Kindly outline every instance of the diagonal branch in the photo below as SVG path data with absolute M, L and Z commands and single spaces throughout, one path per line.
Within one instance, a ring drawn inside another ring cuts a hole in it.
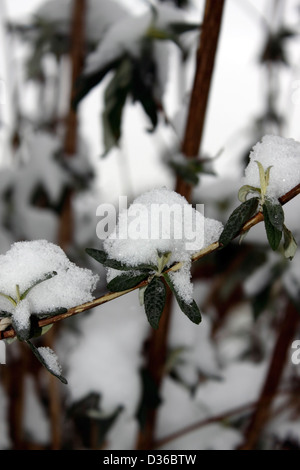
M 113 300 L 142 287 L 147 286 L 147 280 L 132 288 L 121 292 L 108 293 L 94 300 L 75 307 L 70 308 L 66 313 L 56 315 L 39 321 L 38 326 L 43 327 L 55 323 L 83 312 Z M 196 253 L 192 257 L 192 262 L 197 261 L 206 256 L 218 250 L 221 246 L 219 242 L 215 242 Z M 238 235 L 242 235 L 256 225 L 264 220 L 262 212 L 259 212 L 246 222 Z M 284 205 L 300 194 L 300 184 L 299 184 L 279 199 L 280 203 Z M 13 328 L 5 331 L 0 331 L 0 340 L 16 337 L 16 334 Z M 175 272 L 182 268 L 182 263 L 176 263 L 165 272 Z

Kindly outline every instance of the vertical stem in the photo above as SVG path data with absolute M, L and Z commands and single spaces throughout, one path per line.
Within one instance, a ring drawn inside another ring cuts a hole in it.
M 216 53 L 223 11 L 225 0 L 219 0 L 216 3 L 211 0 L 206 0 L 206 5 L 199 49 L 197 53 L 196 73 L 191 98 L 189 112 L 182 149 L 183 154 L 188 158 L 198 155 L 202 137 L 204 124 Z M 158 330 L 153 332 L 150 339 L 147 363 L 148 370 L 158 388 L 160 387 L 163 378 L 167 352 L 167 343 L 172 307 L 172 297 L 169 291 Z M 148 450 L 154 447 L 155 429 L 157 413 L 155 409 L 148 409 L 147 418 L 145 427 L 140 433 L 138 439 L 137 448 L 140 450 Z M 186 183 L 179 177 L 176 186 L 176 191 L 182 195 L 189 201 L 191 194 L 191 186 Z
M 182 146 L 182 153 L 188 158 L 192 158 L 197 156 L 201 147 L 202 140 L 210 90 L 220 32 L 225 0 L 218 0 L 217 2 L 212 0 L 207 0 L 206 3 L 203 23 L 199 46 L 197 53 L 196 64 L 196 70 L 187 121 L 185 134 Z M 185 196 L 189 201 L 191 196 L 191 186 L 180 178 L 177 179 L 176 191 Z
M 66 129 L 64 149 L 64 153 L 71 158 L 76 153 L 77 145 L 77 138 L 78 124 L 77 113 L 72 105 L 76 91 L 76 82 L 82 70 L 84 58 L 85 30 L 85 22 L 86 0 L 73 0 L 73 12 L 71 34 L 71 57 L 72 77 L 69 111 L 66 120 Z M 60 224 L 58 236 L 58 243 L 65 250 L 72 240 L 73 227 L 72 204 L 72 190 L 68 189 L 65 195 L 60 220 Z
M 153 331 L 150 338 L 149 344 L 147 368 L 157 388 L 159 389 L 163 378 L 167 354 L 167 340 L 171 316 L 172 300 L 172 294 L 168 289 L 165 307 L 160 322 L 158 330 Z M 155 437 L 156 415 L 156 409 L 150 408 L 147 411 L 147 417 L 145 426 L 140 432 L 138 437 L 137 448 L 139 450 L 148 450 L 153 448 Z
M 291 302 L 289 302 L 286 313 L 281 325 L 273 353 L 266 379 L 256 409 L 246 433 L 245 442 L 241 448 L 243 450 L 253 450 L 258 442 L 261 433 L 269 417 L 272 404 L 276 394 L 284 369 L 288 352 L 292 341 L 294 337 L 297 326 L 299 322 L 299 315 L 294 306 Z

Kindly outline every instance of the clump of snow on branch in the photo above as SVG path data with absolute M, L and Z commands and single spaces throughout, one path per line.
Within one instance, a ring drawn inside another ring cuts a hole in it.
M 183 267 L 178 271 L 169 274 L 180 296 L 188 303 L 192 302 L 193 296 L 193 287 L 190 281 L 191 255 L 219 239 L 223 227 L 220 222 L 206 218 L 191 206 L 184 197 L 166 188 L 152 190 L 136 198 L 128 209 L 120 213 L 118 223 L 115 229 L 104 242 L 104 248 L 110 258 L 120 261 L 133 268 L 141 264 L 157 264 L 158 253 L 171 253 L 167 266 L 177 262 L 183 262 Z M 133 223 L 139 232 L 136 239 L 132 239 L 130 232 Z M 118 274 L 115 270 L 108 269 L 108 280 L 113 278 Z M 161 210 L 162 218 L 156 216 Z
M 17 321 L 26 323 L 28 310 L 30 307 L 30 312 L 38 313 L 51 312 L 60 307 L 69 308 L 93 299 L 92 293 L 96 286 L 99 277 L 89 270 L 78 267 L 69 260 L 61 248 L 44 240 L 34 241 L 18 242 L 12 245 L 11 249 L 4 255 L 0 255 L 0 292 L 16 300 L 16 288 L 18 284 L 20 294 L 24 293 L 31 288 L 25 299 L 20 301 L 16 309 L 9 300 L 0 295 L 0 309 L 15 314 Z M 56 273 L 53 277 L 35 285 L 39 281 L 45 278 L 49 273 Z
M 278 198 L 285 194 L 300 183 L 300 143 L 294 140 L 272 135 L 265 135 L 261 142 L 257 143 L 250 154 L 250 161 L 245 171 L 245 176 L 243 180 L 243 185 L 248 185 L 260 188 L 259 169 L 256 160 L 261 163 L 265 170 L 271 166 L 269 183 L 267 190 L 267 195 L 271 198 Z

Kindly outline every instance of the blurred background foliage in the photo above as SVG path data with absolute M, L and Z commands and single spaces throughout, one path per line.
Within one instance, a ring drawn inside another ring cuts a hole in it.
M 96 207 L 102 203 L 114 203 L 118 210 L 118 195 L 127 195 L 128 202 L 145 190 L 164 185 L 174 190 L 178 178 L 193 187 L 191 203 L 205 203 L 205 215 L 225 222 L 238 203 L 237 192 L 252 146 L 267 133 L 300 139 L 297 117 L 291 107 L 299 105 L 299 3 L 291 0 L 265 0 L 263 7 L 250 0 L 238 0 L 243 13 L 259 30 L 259 37 L 252 37 L 251 31 L 245 31 L 248 43 L 256 42 L 255 63 L 260 100 L 258 110 L 247 114 L 233 92 L 221 87 L 224 97 L 229 92 L 232 107 L 215 106 L 219 117 L 230 122 L 233 112 L 241 128 L 230 128 L 230 137 L 223 141 L 222 122 L 207 112 L 206 130 L 215 136 L 216 146 L 201 146 L 198 155 L 185 159 L 181 149 L 195 68 L 196 53 L 202 29 L 205 1 L 184 1 L 50 0 L 44 2 L 24 20 L 10 17 L 2 6 L 3 50 L 3 73 L 7 98 L 0 108 L 2 152 L 0 174 L 0 252 L 5 253 L 14 241 L 44 239 L 60 244 L 74 262 L 98 272 L 102 268 L 84 253 L 86 247 L 102 247 L 96 236 Z M 6 347 L 7 365 L 0 367 L 0 449 L 135 449 L 151 412 L 157 416 L 148 447 L 172 449 L 235 449 L 241 446 L 253 449 L 300 449 L 300 366 L 291 362 L 293 339 L 300 339 L 298 316 L 300 307 L 300 254 L 291 263 L 269 249 L 263 226 L 254 228 L 240 245 L 236 242 L 192 265 L 195 297 L 203 312 L 203 322 L 198 326 L 192 325 L 173 307 L 167 334 L 167 353 L 164 363 L 151 364 L 165 372 L 159 388 L 151 375 L 147 360 L 152 339 L 148 325 L 134 293 L 53 327 L 39 342 L 58 351 L 69 385 L 63 386 L 45 372 L 18 342 Z M 225 59 L 221 54 L 229 28 L 236 28 L 235 0 L 227 0 L 210 98 L 214 102 L 214 94 L 228 63 L 232 76 L 238 74 L 248 51 L 227 50 Z M 296 199 L 285 207 L 288 224 L 299 243 L 299 203 Z M 256 429 L 252 441 L 246 432 L 256 415 Z M 105 273 L 103 269 L 97 295 L 106 291 Z M 267 418 L 260 413 L 263 404 L 269 412 Z

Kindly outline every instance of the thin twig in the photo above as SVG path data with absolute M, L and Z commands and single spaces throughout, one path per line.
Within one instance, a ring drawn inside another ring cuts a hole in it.
M 238 407 L 231 409 L 217 415 L 212 416 L 196 422 L 170 434 L 160 439 L 155 442 L 155 449 L 159 448 L 194 431 L 198 430 L 208 425 L 216 423 L 225 421 L 230 418 L 236 415 L 240 415 L 251 410 L 257 406 L 259 401 L 256 401 L 247 403 Z M 287 390 L 283 389 L 277 393 L 283 395 L 289 394 L 294 390 Z
M 128 293 L 147 285 L 148 281 L 146 280 L 132 288 L 121 292 L 108 293 L 96 299 L 78 306 L 70 308 L 66 313 L 53 316 L 39 321 L 38 326 L 43 327 L 55 323 L 83 312 L 113 300 L 127 294 Z M 197 261 L 206 256 L 216 251 L 221 247 L 219 242 L 215 242 L 196 253 L 192 257 L 192 262 Z M 264 220 L 262 212 L 259 212 L 245 223 L 238 236 L 246 232 L 256 225 Z M 300 184 L 278 199 L 283 206 L 287 203 L 299 194 L 300 194 Z M 12 328 L 8 330 L 0 332 L 0 340 L 5 339 L 12 338 L 16 336 L 15 332 Z M 182 268 L 182 262 L 175 264 L 165 272 L 175 272 Z

